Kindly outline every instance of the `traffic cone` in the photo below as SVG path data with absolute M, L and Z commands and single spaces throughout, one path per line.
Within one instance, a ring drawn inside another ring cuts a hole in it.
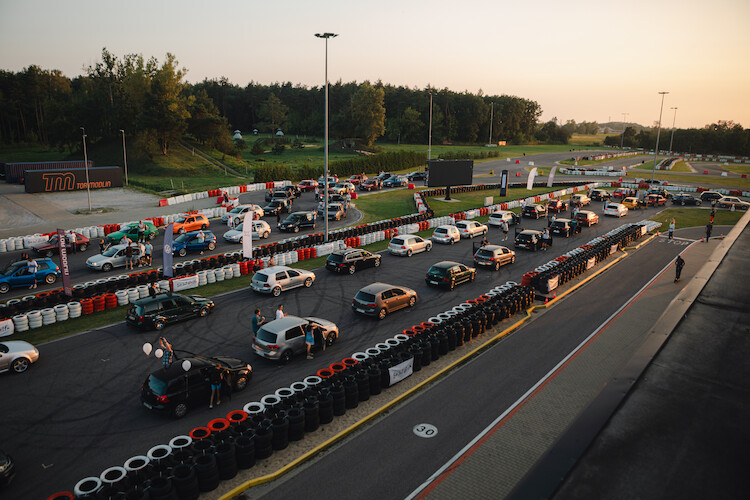
M 556 292 L 553 292 L 553 301 L 556 297 Z
M 548 302 L 549 298 L 547 297 L 545 297 L 545 306 Z
M 705 237 L 706 236 L 702 237 L 701 242 L 705 242 Z

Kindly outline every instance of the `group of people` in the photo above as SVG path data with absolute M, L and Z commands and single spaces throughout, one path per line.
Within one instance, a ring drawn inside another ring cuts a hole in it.
M 315 344 L 319 344 L 324 352 L 326 345 L 321 330 L 311 323 L 308 323 L 305 327 L 305 333 L 306 355 L 307 359 L 313 359 L 313 355 L 312 350 Z M 259 308 L 256 308 L 253 316 L 251 319 L 251 323 L 252 337 L 254 338 L 257 334 L 261 326 L 266 322 L 266 318 L 262 316 Z M 275 312 L 275 319 L 280 319 L 286 316 L 286 314 L 283 309 L 283 304 L 279 304 Z
M 120 240 L 118 244 L 125 245 L 126 269 L 132 269 L 136 266 L 150 266 L 152 262 L 153 246 L 150 241 L 140 237 L 140 230 L 139 233 L 139 238 L 136 244 L 138 249 L 137 253 L 133 244 L 134 243 L 126 234 Z M 109 246 L 103 238 L 99 240 L 100 253 L 103 253 Z

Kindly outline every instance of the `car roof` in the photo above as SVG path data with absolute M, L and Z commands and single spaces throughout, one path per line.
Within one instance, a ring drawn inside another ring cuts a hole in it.
M 500 245 L 494 245 L 490 244 L 492 245 L 486 245 L 479 248 L 478 250 L 482 250 L 483 249 L 493 251 L 493 252 L 499 250 L 506 248 L 508 248 Z
M 366 250 L 357 248 L 346 248 L 346 249 L 334 251 L 329 255 L 346 255 L 351 253 L 356 252 L 362 251 L 367 252 Z
M 579 210 L 578 213 L 579 217 L 581 215 L 594 215 L 596 214 L 592 211 L 588 210 Z
M 292 269 L 288 266 L 278 265 L 259 270 L 257 273 L 268 274 L 272 274 L 276 272 L 285 271 Z
M 160 293 L 153 297 L 147 297 L 131 302 L 136 305 L 143 305 L 148 304 L 153 302 L 157 302 L 169 298 L 176 297 L 180 297 L 189 298 L 181 294 L 170 292 L 165 293 Z
M 557 218 L 556 217 L 555 222 L 572 222 L 572 220 L 567 218 Z
M 205 236 L 206 235 L 213 235 L 212 231 L 207 229 L 203 230 L 200 230 L 190 231 L 184 234 L 189 235 L 196 235 L 200 232 L 203 232 Z
M 405 288 L 380 282 L 375 282 L 360 289 L 359 291 L 374 294 L 376 294 L 391 288 Z
M 533 235 L 534 234 L 541 234 L 542 232 L 543 231 L 527 229 L 520 232 L 519 234 Z
M 279 333 L 280 331 L 284 331 L 292 327 L 307 324 L 307 320 L 296 316 L 291 315 L 287 315 L 281 318 L 276 319 L 262 325 L 262 328 L 266 331 L 273 333 Z
M 450 268 L 460 264 L 460 263 L 453 261 L 449 261 L 445 260 L 447 261 L 441 261 L 434 264 L 430 267 L 436 268 L 434 267 L 441 268 Z

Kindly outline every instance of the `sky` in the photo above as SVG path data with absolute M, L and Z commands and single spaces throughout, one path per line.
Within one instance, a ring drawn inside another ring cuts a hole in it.
M 325 41 L 314 37 L 314 33 L 331 32 L 340 35 L 328 41 L 328 80 L 378 82 L 415 88 L 433 87 L 491 95 L 514 95 L 539 102 L 543 110 L 542 119 L 607 122 L 624 120 L 650 126 L 659 119 L 662 91 L 670 92 L 664 97 L 662 126 L 688 129 L 727 119 L 750 128 L 750 0 L 627 0 L 615 2 L 588 0 L 483 1 L 399 0 L 240 1 L 104 0 L 0 0 L 0 69 L 17 72 L 33 64 L 74 77 L 99 61 L 103 47 L 119 57 L 135 53 L 163 61 L 167 52 L 175 55 L 191 83 L 224 77 L 234 84 L 287 82 L 315 87 L 324 84 Z

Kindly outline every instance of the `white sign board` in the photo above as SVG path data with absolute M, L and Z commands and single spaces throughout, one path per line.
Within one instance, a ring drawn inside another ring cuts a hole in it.
M 484 198 L 484 206 L 489 206 L 494 204 L 494 198 L 493 196 L 489 196 Z
M 195 288 L 199 286 L 199 281 L 197 275 L 192 275 L 190 276 L 173 279 L 172 278 L 171 283 L 172 291 L 175 292 L 188 289 Z
M 14 334 L 14 325 L 11 319 L 8 319 L 0 321 L 0 337 L 8 336 Z
M 390 378 L 389 387 L 401 381 L 412 375 L 413 371 L 413 357 L 399 364 L 389 368 L 389 374 Z

